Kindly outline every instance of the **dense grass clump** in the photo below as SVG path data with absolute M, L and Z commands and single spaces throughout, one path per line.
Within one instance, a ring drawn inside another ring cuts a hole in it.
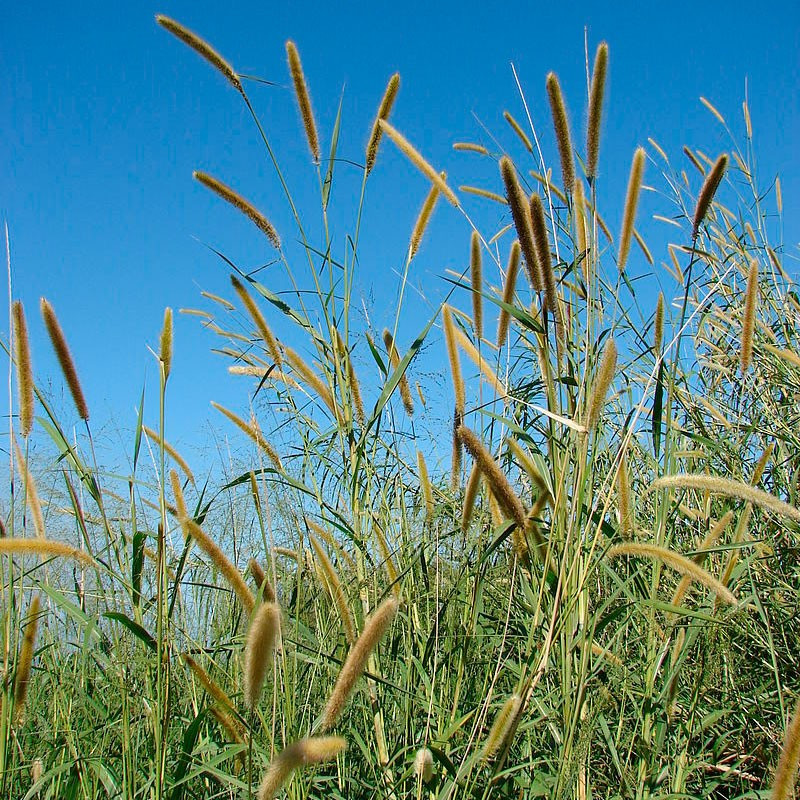
M 284 237 L 251 202 L 206 172 L 196 179 L 254 223 L 281 266 L 280 287 L 228 263 L 233 299 L 207 295 L 214 311 L 195 311 L 222 340 L 218 350 L 250 391 L 239 413 L 216 404 L 224 430 L 242 435 L 247 449 L 223 478 L 203 482 L 166 436 L 167 384 L 174 368 L 171 310 L 165 313 L 159 348 L 160 391 L 157 408 L 140 409 L 127 475 L 108 474 L 96 464 L 87 400 L 52 304 L 41 309 L 86 434 L 70 436 L 33 375 L 23 308 L 15 305 L 11 353 L 20 389 L 19 442 L 0 546 L 4 672 L 0 695 L 0 798 L 187 798 L 228 797 L 410 798 L 769 797 L 791 797 L 798 756 L 800 562 L 798 555 L 800 433 L 794 408 L 800 387 L 800 303 L 780 247 L 780 194 L 756 185 L 751 131 L 714 160 L 687 147 L 685 167 L 675 165 L 654 141 L 634 152 L 627 194 L 609 215 L 622 222 L 616 241 L 601 213 L 601 127 L 608 47 L 599 45 L 588 98 L 586 137 L 572 135 L 558 78 L 547 77 L 561 181 L 554 180 L 535 134 L 506 112 L 508 145 L 457 142 L 455 150 L 492 164 L 493 185 L 455 190 L 390 120 L 400 78 L 391 76 L 363 154 L 363 180 L 352 229 L 334 237 L 329 215 L 340 119 L 326 155 L 296 46 L 287 42 L 290 73 L 320 190 L 320 209 L 300 210 L 247 93 L 248 81 L 209 44 L 167 17 L 158 22 L 222 73 L 249 110 L 298 227 Z M 385 147 L 397 147 L 431 183 L 405 253 L 393 326 L 375 326 L 357 312 L 360 224 Z M 465 223 L 451 289 L 419 330 L 407 327 L 405 284 L 441 194 Z M 650 185 L 673 239 L 652 253 L 644 239 L 640 194 Z M 490 202 L 503 210 L 499 228 L 482 230 L 468 205 Z M 52 464 L 28 456 L 30 436 L 49 440 L 57 452 Z M 425 357 L 443 378 L 426 382 L 418 365 Z

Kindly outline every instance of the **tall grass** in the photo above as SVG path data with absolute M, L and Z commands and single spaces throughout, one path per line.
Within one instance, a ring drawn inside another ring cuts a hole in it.
M 600 146 L 608 47 L 599 47 L 589 96 L 586 138 L 571 133 L 559 81 L 547 79 L 563 186 L 552 183 L 536 132 L 506 112 L 502 153 L 482 144 L 455 143 L 461 158 L 495 161 L 496 183 L 475 199 L 460 197 L 388 119 L 400 82 L 392 75 L 367 141 L 361 189 L 343 258 L 327 214 L 332 184 L 340 169 L 337 117 L 327 156 L 296 46 L 287 44 L 291 75 L 320 190 L 320 208 L 300 209 L 248 92 L 251 83 L 206 42 L 170 19 L 158 21 L 221 73 L 248 109 L 297 227 L 282 238 L 251 202 L 204 172 L 197 179 L 253 221 L 286 272 L 280 289 L 228 261 L 235 298 L 205 295 L 214 305 L 202 314 L 243 385 L 242 415 L 219 406 L 221 430 L 242 433 L 242 452 L 220 480 L 206 480 L 168 440 L 168 378 L 181 362 L 168 309 L 160 332 L 158 403 L 140 407 L 125 476 L 98 467 L 79 370 L 49 302 L 41 307 L 86 434 L 72 436 L 45 396 L 26 342 L 5 344 L 20 385 L 22 440 L 49 441 L 53 463 L 16 451 L 1 543 L 3 681 L 0 687 L 0 798 L 146 798 L 253 797 L 414 798 L 765 797 L 777 772 L 776 796 L 791 797 L 797 752 L 798 641 L 798 424 L 788 407 L 800 392 L 800 302 L 783 260 L 780 196 L 759 185 L 748 113 L 745 140 L 715 160 L 688 148 L 689 162 L 674 164 L 655 141 L 635 152 L 627 200 L 606 212 Z M 430 180 L 430 192 L 408 240 L 392 329 L 371 328 L 355 311 L 363 211 L 379 193 L 382 132 Z M 465 234 L 455 249 L 463 266 L 443 307 L 410 330 L 404 289 L 439 193 L 452 200 Z M 511 206 L 497 231 L 476 226 L 469 211 L 487 192 Z M 438 377 L 412 394 L 423 347 L 435 353 L 446 396 L 431 403 Z M 644 210 L 668 222 L 673 241 L 653 256 L 644 239 Z M 15 306 L 15 337 L 27 335 L 22 306 Z M 639 198 L 644 166 L 655 200 Z M 605 219 L 621 219 L 622 235 L 614 242 Z M 497 322 L 497 345 L 482 337 Z M 31 423 L 30 390 L 40 417 Z M 285 242 L 302 243 L 300 260 Z

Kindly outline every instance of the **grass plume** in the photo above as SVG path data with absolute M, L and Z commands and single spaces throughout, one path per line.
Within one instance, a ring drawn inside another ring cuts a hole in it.
M 758 262 L 755 258 L 750 263 L 745 298 L 740 345 L 740 368 L 743 376 L 751 365 L 753 354 L 753 342 L 759 287 Z
M 794 784 L 800 758 L 800 697 L 795 704 L 794 711 L 786 729 L 784 743 L 774 776 L 771 800 L 789 800 L 794 796 Z
M 536 255 L 528 203 L 527 199 L 519 183 L 515 167 L 509 158 L 504 156 L 500 161 L 501 176 L 505 187 L 507 200 L 512 213 L 512 217 L 532 287 L 537 291 L 543 288 L 543 279 L 539 270 L 539 264 Z
M 412 417 L 414 413 L 414 407 L 413 398 L 407 376 L 403 374 L 398 382 L 402 402 L 405 410 L 409 417 Z M 388 329 L 384 329 L 383 334 L 383 340 L 393 369 L 397 370 L 401 362 L 401 358 L 395 344 L 391 333 Z
M 390 114 L 396 99 L 400 84 L 400 73 L 395 73 L 390 78 L 379 106 L 377 114 L 370 135 L 366 150 L 366 174 L 369 175 L 373 168 L 376 161 L 379 144 L 382 136 L 382 129 L 380 125 L 380 120 L 388 120 Z
M 519 241 L 515 240 L 512 244 L 510 251 L 503 288 L 502 301 L 505 305 L 513 305 L 517 278 L 519 269 L 521 252 Z M 498 347 L 503 345 L 507 339 L 510 321 L 510 315 L 509 311 L 501 307 L 498 319 L 497 340 Z
M 222 414 L 262 449 L 272 462 L 276 469 L 282 470 L 282 463 L 277 452 L 266 440 L 257 422 L 254 418 L 248 423 L 233 412 L 212 400 L 211 405 Z
M 157 23 L 186 44 L 219 71 L 231 84 L 237 91 L 244 94 L 240 78 L 229 63 L 209 44 L 199 36 L 176 21 L 164 15 L 158 14 L 156 18 Z
M 434 184 L 431 187 L 424 201 L 415 223 L 410 241 L 409 250 L 409 261 L 413 259 L 419 248 L 423 236 L 427 228 L 441 192 L 438 186 Z M 446 173 L 442 171 L 441 176 L 442 180 L 446 180 Z
M 629 254 L 631 241 L 633 236 L 635 217 L 640 193 L 645 161 L 645 149 L 640 147 L 635 151 L 632 162 L 623 214 L 623 219 L 620 237 L 617 264 L 620 271 L 624 270 Z
M 333 736 L 325 737 L 310 737 L 293 743 L 286 747 L 270 764 L 261 782 L 258 793 L 258 800 L 272 800 L 276 795 L 294 770 L 333 760 L 348 747 L 344 738 Z
M 207 173 L 200 171 L 194 171 L 193 176 L 196 180 L 250 219 L 267 237 L 276 249 L 280 249 L 281 245 L 280 238 L 276 230 L 266 217 L 251 203 L 225 184 Z
M 83 563 L 90 566 L 95 564 L 94 559 L 86 552 L 65 543 L 40 538 L 32 539 L 12 537 L 0 538 L 0 554 L 9 554 L 30 555 L 35 554 L 44 556 L 67 557 Z
M 599 367 L 596 374 L 589 401 L 587 415 L 586 427 L 590 432 L 594 429 L 598 422 L 616 371 L 617 357 L 617 349 L 613 338 L 609 338 L 604 348 Z
M 526 149 L 529 153 L 533 153 L 533 147 L 529 138 L 516 119 L 508 111 L 504 111 L 503 114 L 504 118 L 509 125 L 518 137 Z
M 608 65 L 608 46 L 606 42 L 601 42 L 596 50 L 589 97 L 586 157 L 586 174 L 591 184 L 597 176 L 603 105 Z
M 575 173 L 573 151 L 567 114 L 561 89 L 556 73 L 550 72 L 546 80 L 546 87 L 552 115 L 557 145 L 561 164 L 562 176 L 562 182 L 565 192 L 572 193 L 575 181 Z
M 42 315 L 52 344 L 74 402 L 78 414 L 81 419 L 88 422 L 89 416 L 89 411 L 79 379 L 75 364 L 65 337 L 52 306 L 45 298 L 41 298 L 40 306 Z
M 281 613 L 278 605 L 273 602 L 264 602 L 258 608 L 252 619 L 246 641 L 244 655 L 244 699 L 251 713 L 258 704 L 266 674 L 269 667 L 280 630 Z
M 34 415 L 34 384 L 29 341 L 23 306 L 21 301 L 14 301 L 12 308 L 14 344 L 19 404 L 19 417 L 21 434 L 26 439 L 33 427 Z
M 721 154 L 708 173 L 699 193 L 693 218 L 692 233 L 692 239 L 696 240 L 701 225 L 709 210 L 728 165 L 728 158 L 727 154 Z
M 470 270 L 472 294 L 473 316 L 473 326 L 475 334 L 478 339 L 482 338 L 483 330 L 482 283 L 482 265 L 481 242 L 480 236 L 477 231 L 472 231 L 470 245 Z
M 334 727 L 340 717 L 358 679 L 362 674 L 373 650 L 386 633 L 399 608 L 399 603 L 396 597 L 390 597 L 382 603 L 365 623 L 363 631 L 350 650 L 322 714 L 321 730 L 327 731 Z
M 247 289 L 235 275 L 231 275 L 230 279 L 233 287 L 254 323 L 267 351 L 275 363 L 280 367 L 283 361 L 278 342 L 268 325 L 263 315 Z
M 40 603 L 40 595 L 35 595 L 31 601 L 28 611 L 27 622 L 23 639 L 16 665 L 14 685 L 14 719 L 19 722 L 23 716 L 27 698 L 31 675 L 31 670 L 39 621 Z
M 320 150 L 316 124 L 312 109 L 310 97 L 299 54 L 295 43 L 289 39 L 286 43 L 286 50 L 289 68 L 309 148 L 315 163 L 320 163 Z

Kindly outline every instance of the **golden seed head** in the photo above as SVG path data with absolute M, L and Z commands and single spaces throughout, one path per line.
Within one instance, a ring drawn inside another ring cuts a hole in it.
M 609 338 L 603 352 L 590 397 L 587 416 L 586 428 L 591 432 L 598 423 L 607 395 L 615 374 L 617 361 L 617 349 L 613 338 Z
M 270 603 L 275 603 L 277 598 L 274 588 L 268 578 L 263 568 L 255 558 L 251 558 L 248 562 L 249 570 L 253 578 L 264 601 Z
M 602 109 L 605 89 L 608 61 L 608 46 L 606 42 L 601 42 L 597 49 L 595 58 L 590 91 L 589 101 L 587 135 L 587 150 L 586 173 L 590 183 L 596 178 L 599 153 L 600 132 L 602 119 Z
M 163 15 L 156 15 L 157 23 L 181 40 L 223 74 L 226 79 L 241 93 L 245 94 L 239 77 L 230 64 L 210 45 L 196 34 L 186 28 L 175 20 Z
M 562 174 L 562 182 L 565 192 L 572 193 L 575 177 L 574 158 L 567 114 L 559 82 L 556 74 L 552 72 L 547 75 L 546 85 L 561 164 Z
M 436 185 L 432 185 L 428 193 L 415 223 L 410 242 L 408 258 L 409 262 L 413 259 L 419 248 L 424 233 L 432 216 L 436 203 L 441 193 L 439 189 Z M 442 171 L 441 176 L 442 180 L 446 180 L 446 173 Z
M 372 128 L 366 151 L 366 174 L 369 175 L 373 168 L 375 163 L 382 132 L 379 121 L 388 119 L 397 96 L 400 84 L 400 73 L 396 73 L 390 78 L 377 112 L 376 118 Z
M 248 201 L 229 187 L 214 177 L 202 171 L 194 171 L 193 177 L 246 216 L 265 234 L 276 249 L 280 249 L 280 238 L 271 223 Z
M 445 304 L 442 308 L 442 320 L 455 397 L 456 416 L 463 416 L 465 408 L 465 387 L 462 374 L 456 339 L 455 328 L 451 308 Z
M 258 703 L 267 671 L 271 664 L 272 655 L 280 632 L 280 610 L 276 603 L 270 602 L 263 602 L 256 612 L 250 626 L 245 647 L 244 662 L 244 697 L 248 707 L 252 712 Z
M 755 325 L 755 320 L 758 301 L 759 282 L 758 277 L 758 261 L 754 258 L 750 264 L 745 299 L 740 347 L 740 366 L 743 376 L 751 365 L 753 353 L 753 340 Z
M 727 168 L 728 162 L 728 155 L 722 154 L 716 161 L 707 175 L 699 194 L 693 219 L 692 236 L 693 240 L 697 238 L 700 226 L 705 218 L 722 179 Z
M 800 758 L 800 697 L 798 697 L 793 714 L 787 726 L 783 747 L 774 776 L 773 785 L 772 800 L 789 800 L 794 796 L 794 784 Z
M 14 688 L 14 721 L 19 722 L 23 714 L 26 702 L 30 680 L 32 662 L 34 653 L 36 635 L 39 621 L 40 599 L 39 595 L 34 595 L 29 608 L 26 627 L 16 666 Z
M 434 169 L 410 143 L 405 137 L 385 120 L 382 119 L 378 121 L 381 127 L 398 148 L 412 163 L 419 170 L 437 187 L 453 206 L 458 207 L 459 205 L 457 197 L 449 187 L 438 171 Z
M 165 383 L 170 374 L 173 354 L 173 320 L 172 309 L 166 306 L 165 310 L 159 346 L 159 357 L 163 367 Z
M 300 740 L 289 745 L 277 756 L 269 766 L 264 776 L 258 792 L 258 800 L 272 800 L 295 769 L 333 760 L 347 748 L 347 741 L 341 737 L 328 736 L 326 737 L 313 737 Z
M 413 416 L 414 410 L 413 398 L 407 376 L 404 373 L 400 378 L 398 383 L 402 402 L 405 410 L 409 417 Z M 391 333 L 388 329 L 384 329 L 383 334 L 383 338 L 393 369 L 397 370 L 401 363 L 401 359 L 393 340 Z
M 480 236 L 477 231 L 473 231 L 471 236 L 470 251 L 470 266 L 473 312 L 473 325 L 476 337 L 481 340 L 483 333 L 482 294 L 482 264 L 481 241 Z
M 511 727 L 520 709 L 521 699 L 520 695 L 514 694 L 508 698 L 497 713 L 483 749 L 483 759 L 489 759 L 496 755 L 504 744 L 510 732 Z
M 653 347 L 656 358 L 660 358 L 663 340 L 664 318 L 664 299 L 663 292 L 660 292 L 657 303 L 654 320 L 654 343 Z
M 461 524 L 462 532 L 466 533 L 472 518 L 476 501 L 480 489 L 482 473 L 476 461 L 469 475 L 467 482 L 463 501 L 462 518 Z
M 15 301 L 12 308 L 16 370 L 18 387 L 20 428 L 23 437 L 27 438 L 33 428 L 34 414 L 34 385 L 29 342 L 24 311 L 21 301 Z
M 330 730 L 337 722 L 351 694 L 356 682 L 363 672 L 371 653 L 387 631 L 399 608 L 399 603 L 396 597 L 390 597 L 382 603 L 365 623 L 362 634 L 351 648 L 323 712 L 321 729 L 325 731 Z
M 432 751 L 428 748 L 420 748 L 415 755 L 414 768 L 414 772 L 417 777 L 421 779 L 423 783 L 428 783 L 433 779 L 434 763 Z
M 453 149 L 457 151 L 474 152 L 483 155 L 489 155 L 488 151 L 486 147 L 479 144 L 467 142 L 457 142 L 453 144 Z
M 534 252 L 538 266 L 538 273 L 543 281 L 546 297 L 546 305 L 550 312 L 555 315 L 558 321 L 560 308 L 558 299 L 555 276 L 553 266 L 544 208 L 541 198 L 538 194 L 532 194 L 530 201 L 530 211 L 531 227 L 533 235 Z
M 78 376 L 72 356 L 54 310 L 51 305 L 45 298 L 41 298 L 40 308 L 49 336 L 70 391 L 79 416 L 84 422 L 89 420 L 89 411 Z
M 514 301 L 516 282 L 519 268 L 521 251 L 519 241 L 515 240 L 512 244 L 507 267 L 503 290 L 502 301 L 507 305 L 512 305 Z M 502 346 L 507 337 L 510 321 L 510 314 L 505 308 L 501 308 L 498 321 L 497 342 L 497 346 Z
M 533 148 L 530 139 L 517 121 L 508 111 L 504 111 L 503 115 L 505 119 L 517 135 L 529 153 L 533 153 Z
M 527 199 L 519 183 L 513 163 L 508 157 L 504 156 L 500 161 L 500 170 L 513 220 L 531 284 L 535 291 L 540 291 L 543 287 L 543 282 L 535 252 L 531 222 Z
M 315 120 L 313 114 L 309 93 L 298 51 L 295 44 L 291 40 L 286 42 L 286 49 L 290 71 L 308 143 L 314 162 L 319 164 L 320 158 L 320 150 Z
M 640 147 L 635 151 L 632 162 L 623 215 L 623 220 L 618 253 L 618 270 L 623 271 L 629 254 L 631 241 L 633 235 L 635 218 L 641 186 L 645 159 L 645 149 Z
M 426 462 L 423 453 L 418 450 L 417 455 L 418 469 L 421 489 L 425 507 L 426 519 L 431 519 L 434 509 L 434 501 L 432 488 Z
M 260 310 L 246 288 L 233 273 L 230 278 L 233 287 L 255 324 L 258 332 L 261 336 L 267 351 L 278 366 L 282 366 L 283 360 L 277 340 L 273 334 Z

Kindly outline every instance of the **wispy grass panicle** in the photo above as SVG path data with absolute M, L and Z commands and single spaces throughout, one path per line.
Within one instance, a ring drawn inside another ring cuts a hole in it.
M 566 193 L 572 193 L 575 180 L 574 158 L 568 119 L 560 84 L 555 73 L 549 72 L 546 81 L 546 87 L 552 115 L 556 139 L 561 164 L 562 176 L 562 184 Z
M 194 674 L 211 697 L 218 703 L 228 709 L 235 710 L 235 706 L 233 701 L 230 697 L 197 661 L 189 653 L 183 653 L 182 657 L 184 661 Z
M 163 368 L 165 382 L 169 377 L 171 370 L 173 355 L 173 316 L 171 307 L 166 307 L 164 313 L 162 328 L 159 343 L 159 358 Z
M 40 308 L 50 339 L 71 394 L 78 414 L 81 419 L 88 422 L 89 416 L 89 411 L 74 362 L 65 337 L 52 306 L 45 298 L 41 298 Z
M 634 223 L 640 194 L 646 154 L 644 148 L 639 147 L 635 152 L 632 161 L 623 214 L 623 219 L 620 237 L 617 264 L 619 271 L 623 271 L 627 262 L 634 230 Z
M 513 305 L 520 262 L 521 248 L 518 240 L 515 240 L 512 244 L 507 265 L 502 297 L 502 302 L 507 305 Z M 501 308 L 498 319 L 497 342 L 497 346 L 502 346 L 507 339 L 511 316 L 508 310 Z
M 593 70 L 589 97 L 587 135 L 586 175 L 591 185 L 597 175 L 602 115 L 608 64 L 608 46 L 606 42 L 601 42 L 598 46 L 596 53 Z
M 693 218 L 692 239 L 696 240 L 701 225 L 709 210 L 728 165 L 728 158 L 727 154 L 721 154 L 708 173 L 699 193 Z
M 276 249 L 280 249 L 281 245 L 280 238 L 275 228 L 269 221 L 254 205 L 225 184 L 207 173 L 200 171 L 194 171 L 193 176 L 196 180 L 246 216 L 264 233 Z
M 539 266 L 535 250 L 527 197 L 520 186 L 515 167 L 509 158 L 504 156 L 500 161 L 500 169 L 509 205 L 512 213 L 512 217 L 532 287 L 537 291 L 543 290 L 543 279 L 539 271 Z
M 15 301 L 12 307 L 14 344 L 18 392 L 20 429 L 23 437 L 27 438 L 33 428 L 34 414 L 34 384 L 29 341 L 23 306 L 21 301 Z
M 212 400 L 211 405 L 222 414 L 263 450 L 278 471 L 283 469 L 281 460 L 277 452 L 265 438 L 254 416 L 249 423 L 241 418 L 233 412 Z
M 740 368 L 743 376 L 751 365 L 753 354 L 753 343 L 756 313 L 758 301 L 759 283 L 758 263 L 757 259 L 752 259 L 749 268 L 742 322 L 742 329 L 740 341 Z
M 156 18 L 157 23 L 186 44 L 219 71 L 231 84 L 237 91 L 244 94 L 240 78 L 229 63 L 209 44 L 199 36 L 176 21 L 164 15 L 158 14 Z
M 471 236 L 470 251 L 470 268 L 472 295 L 473 315 L 473 327 L 477 338 L 481 339 L 483 335 L 483 319 L 482 292 L 483 287 L 482 272 L 482 264 L 481 241 L 480 236 L 477 231 L 473 231 Z
M 375 164 L 378 150 L 383 131 L 380 125 L 380 120 L 387 120 L 390 114 L 396 99 L 400 84 L 400 73 L 395 73 L 390 78 L 378 109 L 377 115 L 372 127 L 366 150 L 366 174 L 369 175 Z
M 362 633 L 350 650 L 322 714 L 321 730 L 327 731 L 334 727 L 340 717 L 358 679 L 362 674 L 373 650 L 386 633 L 399 608 L 399 602 L 394 596 L 383 602 L 365 623 Z
M 289 39 L 286 43 L 286 50 L 290 72 L 307 140 L 314 162 L 319 164 L 320 158 L 320 148 L 315 119 L 313 114 L 308 86 L 304 75 L 300 58 L 297 48 L 294 42 Z
M 248 709 L 252 712 L 258 704 L 266 675 L 271 663 L 273 653 L 280 631 L 281 614 L 278 605 L 273 602 L 263 602 L 254 615 L 248 632 L 244 654 L 244 696 Z
M 598 422 L 616 371 L 617 357 L 617 348 L 613 338 L 609 338 L 604 348 L 600 363 L 595 378 L 589 398 L 586 421 L 586 427 L 590 433 L 596 426 Z
M 415 223 L 410 241 L 409 250 L 409 262 L 414 258 L 418 250 L 424 234 L 427 228 L 441 192 L 437 185 L 432 185 L 426 197 Z M 440 173 L 442 180 L 446 179 L 446 172 Z
M 459 439 L 478 465 L 485 479 L 506 516 L 514 521 L 520 529 L 524 530 L 526 526 L 526 512 L 521 500 L 517 495 L 496 461 L 483 444 L 477 434 L 468 427 L 461 425 L 457 431 Z
M 31 670 L 39 621 L 40 605 L 40 595 L 35 595 L 32 599 L 28 610 L 26 627 L 15 669 L 14 690 L 14 719 L 17 724 L 21 721 L 25 708 L 31 676 Z
M 787 726 L 783 746 L 774 776 L 771 800 L 789 800 L 794 797 L 794 784 L 800 758 L 800 697 L 798 697 L 792 716 Z
M 272 800 L 276 795 L 294 770 L 333 760 L 347 748 L 347 741 L 341 737 L 333 736 L 305 738 L 289 745 L 271 762 L 261 782 L 258 793 L 258 800 Z
M 261 311 L 244 285 L 235 275 L 231 275 L 230 279 L 233 287 L 254 323 L 267 351 L 277 366 L 282 366 L 283 359 L 278 342 L 266 321 Z
M 437 170 L 433 168 L 402 134 L 385 120 L 378 120 L 383 130 L 395 144 L 398 148 L 411 162 L 416 168 L 424 174 L 433 185 L 437 187 L 453 206 L 459 207 L 458 199 Z
M 195 484 L 195 479 L 191 469 L 185 460 L 175 448 L 169 443 L 161 438 L 158 432 L 143 424 L 142 429 L 148 438 L 160 446 L 163 446 L 164 450 L 180 468 L 186 476 L 190 483 Z

